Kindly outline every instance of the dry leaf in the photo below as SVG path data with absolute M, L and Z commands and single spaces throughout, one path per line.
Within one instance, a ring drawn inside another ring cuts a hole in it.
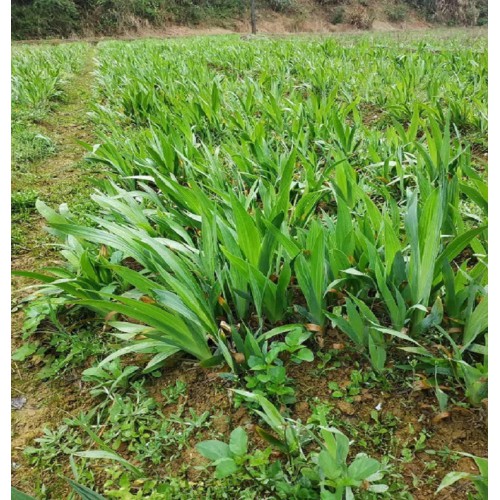
M 432 389 L 431 385 L 425 377 L 422 377 L 422 379 L 415 381 L 413 385 L 413 389 L 417 391 L 420 391 Z
M 220 324 L 220 328 L 227 332 L 227 333 L 231 333 L 231 328 L 229 324 L 224 321 L 221 321 Z
M 244 355 L 244 354 L 237 352 L 235 353 L 231 353 L 232 356 L 236 363 L 240 364 L 244 363 L 246 359 Z
M 107 322 L 113 320 L 119 313 L 116 311 L 110 311 L 104 318 L 105 322 Z
M 127 317 L 125 317 L 128 322 L 135 324 L 142 324 L 141 321 L 131 317 L 125 316 Z
M 450 412 L 446 411 L 444 412 L 442 412 L 437 415 L 432 419 L 432 423 L 435 424 L 439 423 L 440 421 L 449 417 L 450 416 Z
M 418 406 L 420 406 L 420 408 L 425 409 L 430 409 L 430 410 L 434 409 L 433 405 L 431 405 L 427 403 L 422 403 Z
M 305 325 L 305 326 L 307 330 L 313 332 L 324 333 L 324 328 L 319 325 L 309 323 Z
M 109 254 L 107 247 L 104 245 L 102 245 L 99 252 L 99 256 L 102 257 L 106 258 L 110 255 Z

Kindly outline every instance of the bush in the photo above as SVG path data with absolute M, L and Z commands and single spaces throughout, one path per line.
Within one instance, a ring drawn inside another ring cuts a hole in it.
M 401 4 L 394 4 L 396 5 L 391 5 L 387 7 L 385 12 L 389 21 L 394 22 L 401 22 L 405 20 L 408 14 L 406 6 Z
M 12 9 L 12 36 L 16 39 L 39 38 L 51 36 L 68 36 L 76 32 L 88 31 L 89 32 L 111 34 L 137 28 L 146 23 L 158 27 L 168 21 L 184 24 L 197 24 L 203 21 L 218 21 L 229 18 L 234 18 L 242 14 L 244 9 L 244 0 L 33 0 L 15 0 Z M 293 5 L 294 0 L 272 0 L 275 10 L 287 10 Z
M 172 16 L 172 20 L 178 23 L 185 24 L 198 24 L 203 21 L 219 21 L 233 17 L 239 16 L 243 13 L 246 3 L 242 0 L 167 0 L 164 7 Z
M 373 13 L 366 7 L 362 5 L 357 4 L 347 6 L 345 13 L 345 22 L 354 26 L 359 29 L 364 29 L 366 30 L 371 28 L 374 20 Z
M 289 12 L 294 10 L 296 6 L 295 4 L 295 0 L 268 0 L 269 6 L 270 4 L 271 9 L 277 12 Z
M 479 13 L 477 6 L 479 4 L 478 0 L 436 0 L 436 5 L 435 20 L 439 22 L 446 23 L 450 25 L 473 25 L 477 24 Z
M 486 0 L 478 0 L 477 3 L 478 15 L 477 19 L 477 23 L 479 26 L 486 25 L 488 22 L 488 1 Z
M 73 0 L 35 0 L 33 3 L 20 5 L 14 3 L 11 13 L 12 19 L 11 23 L 12 33 L 14 38 L 31 38 L 53 36 L 59 36 L 66 37 L 79 30 L 80 19 L 80 15 L 77 7 Z
M 340 24 L 344 22 L 345 12 L 345 7 L 340 5 L 334 8 L 331 15 L 330 22 L 333 24 Z
M 408 4 L 424 13 L 429 20 L 441 22 L 453 25 L 471 25 L 476 24 L 480 25 L 487 24 L 488 20 L 488 0 L 405 0 Z
M 436 11 L 436 0 L 405 0 L 407 4 L 418 10 L 425 15 L 426 18 L 430 20 L 434 15 Z

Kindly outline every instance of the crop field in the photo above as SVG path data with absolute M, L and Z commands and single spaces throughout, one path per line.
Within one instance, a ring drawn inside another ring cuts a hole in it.
M 487 498 L 488 260 L 487 131 L 487 42 L 484 31 L 452 30 L 440 32 L 319 37 L 217 37 L 12 46 L 13 411 L 12 486 L 37 499 L 366 499 Z

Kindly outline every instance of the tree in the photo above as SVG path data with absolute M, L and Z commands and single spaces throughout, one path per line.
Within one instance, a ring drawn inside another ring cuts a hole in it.
M 256 20 L 255 1 L 256 0 L 250 0 L 251 4 L 250 6 L 251 8 L 251 24 L 252 34 L 256 34 L 257 33 Z

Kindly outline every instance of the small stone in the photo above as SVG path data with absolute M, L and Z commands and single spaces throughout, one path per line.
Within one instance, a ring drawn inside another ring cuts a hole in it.
M 25 397 L 21 396 L 22 397 L 11 398 L 11 409 L 19 410 L 23 408 L 25 405 L 27 401 L 27 400 Z

